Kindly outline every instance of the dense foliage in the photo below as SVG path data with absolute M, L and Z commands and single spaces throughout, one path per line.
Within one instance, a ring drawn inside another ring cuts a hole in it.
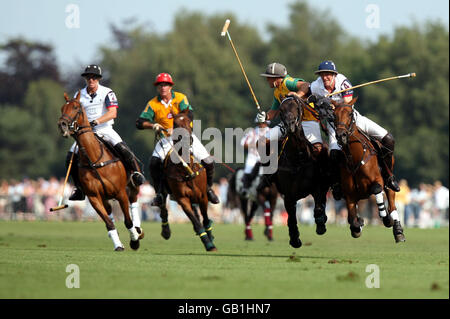
M 323 21 L 324 12 L 309 7 L 305 2 L 297 2 L 291 5 L 290 19 L 286 27 L 268 25 L 267 39 L 263 39 L 255 27 L 241 22 L 231 14 L 207 16 L 197 12 L 179 12 L 170 33 L 162 34 L 147 31 L 143 25 L 111 25 L 114 44 L 99 48 L 99 60 L 84 63 L 99 63 L 105 71 L 104 84 L 110 86 L 117 94 L 120 106 L 115 129 L 143 161 L 146 171 L 154 140 L 153 132 L 136 130 L 134 123 L 146 104 L 156 93 L 153 83 L 156 73 L 171 72 L 176 83 L 174 90 L 186 93 L 195 111 L 195 119 L 202 119 L 202 131 L 208 127 L 218 127 L 223 133 L 225 128 L 252 127 L 256 110 L 252 97 L 227 38 L 219 35 L 226 17 L 232 19 L 230 33 L 255 94 L 265 110 L 272 103 L 271 90 L 260 75 L 268 63 L 275 61 L 285 64 L 290 75 L 312 82 L 316 77 L 314 73 L 321 60 L 330 59 L 337 64 L 338 70 L 347 76 L 354 85 L 391 76 L 417 72 L 417 78 L 392 81 L 358 89 L 354 92 L 359 98 L 357 105 L 359 111 L 390 131 L 396 139 L 396 176 L 407 179 L 413 186 L 422 181 L 429 182 L 439 179 L 448 186 L 449 172 L 449 34 L 446 26 L 432 21 L 407 27 L 397 27 L 391 36 L 381 36 L 374 42 L 367 42 L 349 35 L 330 17 Z M 55 124 L 63 101 L 62 93 L 65 89 L 72 95 L 83 83 L 79 77 L 84 65 L 63 77 L 54 61 L 51 45 L 31 43 L 23 39 L 11 39 L 0 46 L 0 52 L 8 57 L 0 70 L 0 178 L 11 178 L 26 175 L 31 177 L 57 175 L 63 177 L 65 152 L 73 141 L 61 139 Z M 226 175 L 228 171 L 218 164 L 217 177 Z

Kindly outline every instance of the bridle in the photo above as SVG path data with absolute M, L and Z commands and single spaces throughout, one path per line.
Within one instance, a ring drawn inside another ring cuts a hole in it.
M 301 122 L 302 113 L 302 109 L 301 104 L 298 98 L 290 96 L 288 96 L 281 101 L 279 108 L 281 110 L 282 105 L 286 102 L 290 100 L 294 100 L 296 102 L 298 114 L 295 119 L 294 123 L 295 127 L 299 127 L 299 125 Z M 281 120 L 284 126 L 286 127 L 290 125 L 292 123 L 287 123 L 287 119 L 285 118 L 285 114 L 282 112 L 281 111 L 280 116 Z
M 353 107 L 350 113 L 350 123 L 341 122 L 337 122 L 337 119 L 335 115 L 335 131 L 337 132 L 338 129 L 343 129 L 347 136 L 348 137 L 352 136 L 355 130 L 355 119 L 354 112 Z M 351 107 L 350 105 L 346 104 L 339 104 L 341 105 L 336 105 L 335 108 L 344 107 Z M 338 141 L 339 143 L 339 138 Z
M 78 120 L 81 115 L 82 115 L 83 111 L 81 104 L 81 103 L 74 99 L 71 100 L 66 103 L 76 103 L 79 105 L 79 109 L 75 115 L 74 117 L 69 116 L 68 114 L 64 113 L 61 115 L 60 120 L 63 120 L 67 125 L 68 131 L 73 134 L 75 135 L 75 139 L 84 133 L 85 133 L 92 130 L 91 126 L 90 125 L 84 126 L 78 125 Z M 87 129 L 86 128 L 88 129 L 83 131 L 83 129 Z

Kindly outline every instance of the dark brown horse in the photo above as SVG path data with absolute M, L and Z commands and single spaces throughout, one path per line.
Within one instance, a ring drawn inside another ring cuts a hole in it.
M 234 208 L 239 207 L 243 215 L 245 223 L 245 240 L 253 240 L 253 234 L 251 226 L 251 222 L 259 205 L 263 208 L 264 214 L 265 227 L 264 234 L 270 242 L 273 240 L 273 231 L 272 226 L 273 214 L 278 196 L 278 192 L 274 183 L 268 181 L 267 177 L 263 175 L 258 175 L 253 181 L 249 193 L 244 195 L 242 191 L 243 185 L 242 179 L 244 171 L 241 167 L 233 173 L 229 180 L 229 185 L 227 197 L 227 203 L 230 208 Z
M 109 236 L 113 241 L 116 251 L 120 251 L 124 249 L 119 237 L 113 221 L 110 217 L 112 212 L 112 208 L 109 199 L 116 199 L 119 203 L 124 215 L 124 223 L 130 234 L 130 247 L 135 250 L 139 248 L 139 240 L 143 238 L 144 233 L 140 227 L 134 227 L 129 210 L 129 204 L 137 202 L 137 195 L 140 189 L 134 186 L 130 179 L 123 163 L 106 147 L 104 143 L 97 138 L 90 125 L 85 111 L 80 102 L 80 93 L 79 91 L 75 99 L 70 99 L 65 92 L 64 95 L 66 102 L 61 109 L 62 114 L 58 121 L 58 126 L 61 132 L 62 136 L 66 138 L 72 136 L 76 141 L 79 151 L 79 178 L 83 191 L 87 196 L 91 204 L 96 211 L 105 223 Z
M 377 140 L 372 140 L 360 131 L 356 125 L 353 109 L 356 97 L 348 104 L 339 104 L 335 105 L 335 119 L 336 137 L 345 155 L 345 159 L 341 160 L 341 181 L 348 212 L 348 221 L 350 225 L 351 235 L 355 238 L 360 237 L 364 220 L 357 213 L 357 204 L 359 200 L 368 198 L 372 195 L 375 195 L 379 213 L 386 227 L 393 227 L 393 232 L 396 242 L 405 241 L 405 237 L 401 226 L 400 221 L 394 221 L 390 216 L 392 212 L 396 211 L 395 198 L 395 192 L 385 186 L 383 178 L 381 173 L 379 164 L 384 165 L 384 161 L 378 159 L 378 155 L 382 146 Z M 388 211 L 386 214 L 383 192 L 384 188 L 388 202 Z
M 208 219 L 207 209 L 208 211 L 207 180 L 206 171 L 200 163 L 195 162 L 194 158 L 189 150 L 192 139 L 191 137 L 192 133 L 191 120 L 188 115 L 188 109 L 185 112 L 181 112 L 174 116 L 174 129 L 172 137 L 178 136 L 179 138 L 174 139 L 174 146 L 171 151 L 167 156 L 164 163 L 164 178 L 167 185 L 168 189 L 172 196 L 182 208 L 185 213 L 192 223 L 195 233 L 199 236 L 207 251 L 215 251 L 217 250 L 213 242 L 212 227 L 212 220 Z M 161 214 L 163 225 L 162 236 L 167 239 L 170 237 L 170 230 L 167 215 L 167 209 L 164 202 L 161 208 Z M 198 205 L 203 219 L 200 223 L 200 217 L 194 204 Z M 183 159 L 183 154 L 188 154 L 187 159 Z
M 275 175 L 276 186 L 280 194 L 284 195 L 284 203 L 288 216 L 288 224 L 290 240 L 290 245 L 295 248 L 301 247 L 302 243 L 300 239 L 300 234 L 297 226 L 296 207 L 297 201 L 312 194 L 314 201 L 314 215 L 316 226 L 316 233 L 322 236 L 326 231 L 326 225 L 327 217 L 325 212 L 326 204 L 326 195 L 330 186 L 330 180 L 327 172 L 325 168 L 321 167 L 318 159 L 314 158 L 312 145 L 306 138 L 301 123 L 302 113 L 303 115 L 302 101 L 295 97 L 288 97 L 281 102 L 280 107 L 280 114 L 281 120 L 285 128 L 286 133 L 279 149 L 280 154 L 278 164 L 278 169 Z M 324 146 L 321 151 L 326 154 L 328 148 Z

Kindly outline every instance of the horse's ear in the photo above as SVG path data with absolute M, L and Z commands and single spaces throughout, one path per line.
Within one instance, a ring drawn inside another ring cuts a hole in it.
M 81 96 L 80 90 L 79 90 L 76 96 L 76 101 L 79 102 L 80 100 L 80 94 Z
M 69 102 L 70 99 L 69 98 L 66 92 L 64 92 L 64 97 L 67 103 L 68 102 Z

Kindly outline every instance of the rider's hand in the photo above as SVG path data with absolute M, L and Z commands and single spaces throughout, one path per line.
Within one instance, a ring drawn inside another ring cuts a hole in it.
M 263 111 L 258 113 L 255 119 L 255 122 L 260 123 L 264 123 L 266 120 L 266 113 Z
M 317 102 L 317 96 L 316 96 L 313 94 L 312 94 L 307 98 L 307 102 L 308 104 L 311 103 L 316 104 Z
M 296 98 L 300 99 L 300 97 L 296 92 L 292 91 L 290 91 L 287 95 L 287 96 L 298 97 Z
M 90 122 L 90 125 L 92 128 L 99 124 L 97 120 L 94 120 Z
M 158 132 L 162 130 L 163 129 L 162 125 L 158 124 L 159 123 L 154 123 L 152 127 L 152 129 L 156 132 Z

